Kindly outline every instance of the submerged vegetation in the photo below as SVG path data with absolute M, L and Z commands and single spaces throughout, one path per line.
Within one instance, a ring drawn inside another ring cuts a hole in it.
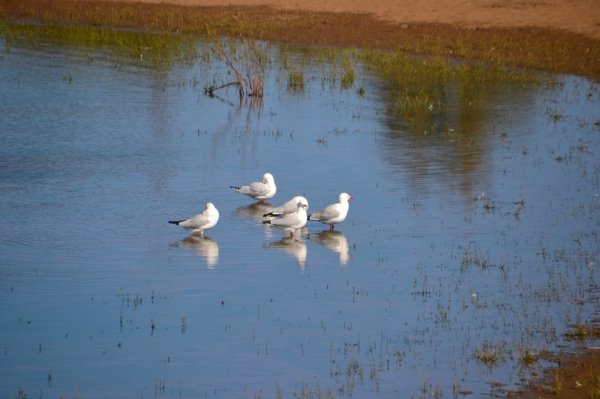
M 573 331 L 569 331 L 565 333 L 565 338 L 569 341 L 582 341 L 600 339 L 600 327 L 594 325 L 590 326 L 579 324 L 573 325 Z

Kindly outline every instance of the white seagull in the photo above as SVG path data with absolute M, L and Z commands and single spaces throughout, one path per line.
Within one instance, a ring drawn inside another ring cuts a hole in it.
M 308 209 L 308 204 L 306 200 L 302 200 L 297 203 L 297 211 L 291 214 L 286 215 L 279 219 L 276 219 L 263 221 L 263 224 L 270 224 L 282 228 L 285 232 L 289 232 L 291 237 L 294 237 L 294 230 L 300 229 L 306 225 L 307 220 L 307 216 L 306 209 Z
M 274 181 L 274 177 L 269 173 L 264 173 L 262 182 L 254 182 L 247 186 L 243 186 L 239 187 L 231 186 L 230 187 L 241 193 L 246 195 L 261 202 L 268 199 L 272 198 L 276 193 L 276 186 Z
M 203 235 L 204 231 L 209 229 L 213 227 L 217 224 L 219 217 L 219 213 L 218 211 L 211 202 L 208 202 L 206 206 L 206 210 L 200 214 L 186 220 L 176 221 L 170 221 L 167 223 L 175 224 L 179 226 L 184 228 L 194 234 L 198 234 Z
M 339 202 L 334 204 L 329 205 L 321 210 L 314 212 L 308 216 L 308 220 L 314 221 L 318 221 L 324 224 L 328 224 L 330 226 L 330 230 L 334 230 L 334 224 L 340 223 L 344 221 L 347 215 L 349 209 L 349 205 L 348 200 L 353 200 L 353 197 L 346 193 L 341 193 L 339 196 Z
M 297 211 L 298 202 L 303 201 L 306 203 L 308 203 L 305 197 L 299 196 L 295 196 L 284 204 L 276 208 L 272 209 L 269 213 L 265 213 L 262 217 L 267 217 L 271 216 L 275 217 L 284 215 L 291 214 Z

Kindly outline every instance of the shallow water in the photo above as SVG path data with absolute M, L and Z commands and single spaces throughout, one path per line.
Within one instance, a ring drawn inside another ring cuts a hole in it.
M 519 388 L 520 377 L 530 379 L 532 370 L 519 361 L 522 354 L 571 344 L 562 336 L 572 325 L 598 317 L 598 255 L 600 147 L 599 86 L 577 77 L 553 77 L 551 85 L 486 85 L 475 103 L 453 79 L 431 84 L 442 95 L 413 119 L 392 111 L 398 98 L 392 84 L 362 69 L 351 88 L 343 90 L 319 61 L 306 62 L 304 90 L 291 90 L 276 62 L 284 50 L 272 47 L 263 105 L 238 100 L 235 90 L 224 91 L 212 98 L 203 94 L 203 83 L 227 73 L 216 61 L 158 71 L 140 62 L 117 66 L 100 54 L 86 60 L 72 47 L 31 48 L 13 46 L 0 58 L 0 215 L 0 343 L 4 348 L 0 370 L 0 395 L 105 397 L 318 397 L 435 397 Z M 229 188 L 260 180 L 265 171 L 274 174 L 278 193 L 268 204 L 276 206 L 299 194 L 309 199 L 309 213 L 337 200 L 340 191 L 353 195 L 348 218 L 331 233 L 322 224 L 310 222 L 296 240 L 260 222 L 269 205 L 259 204 Z M 202 238 L 192 237 L 184 230 L 166 222 L 199 214 L 210 200 L 220 211 L 219 223 Z

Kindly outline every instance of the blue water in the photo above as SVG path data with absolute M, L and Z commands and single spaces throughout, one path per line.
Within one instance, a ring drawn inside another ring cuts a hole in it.
M 600 143 L 598 86 L 581 77 L 552 76 L 553 86 L 493 87 L 474 119 L 465 116 L 459 93 L 453 92 L 446 108 L 432 110 L 438 128 L 418 134 L 410 123 L 390 115 L 385 81 L 362 72 L 351 89 L 321 84 L 324 71 L 318 62 L 307 62 L 305 91 L 288 90 L 284 72 L 275 65 L 267 72 L 262 106 L 240 101 L 234 88 L 213 98 L 203 94 L 202 82 L 227 72 L 217 62 L 157 71 L 141 62 L 118 68 L 99 54 L 91 61 L 82 60 L 73 48 L 28 49 L 14 46 L 0 58 L 0 238 L 0 395 L 15 398 L 20 390 L 29 397 L 260 397 L 295 396 L 378 397 L 449 397 L 459 391 L 490 392 L 494 381 L 518 390 L 520 377 L 533 378 L 518 362 L 521 353 L 570 345 L 562 336 L 575 322 L 588 322 L 597 316 Z M 276 207 L 298 194 L 309 199 L 309 213 L 336 201 L 341 191 L 353 195 L 348 218 L 330 234 L 327 226 L 312 221 L 296 239 L 260 222 L 267 208 L 229 188 L 260 180 L 266 171 L 274 174 L 278 194 L 267 203 Z M 220 212 L 219 223 L 201 239 L 166 221 L 185 219 L 203 211 L 209 200 Z M 491 347 L 499 360 L 489 365 L 477 359 Z M 272 45 L 269 52 L 274 61 L 281 50 Z

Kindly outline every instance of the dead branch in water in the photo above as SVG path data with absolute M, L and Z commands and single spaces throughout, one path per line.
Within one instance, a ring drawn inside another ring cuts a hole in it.
M 237 82 L 230 82 L 217 87 L 216 87 L 213 85 L 209 86 L 204 88 L 204 93 L 206 94 L 213 95 L 213 92 L 220 89 L 233 85 L 238 85 L 241 83 Z
M 242 40 L 244 50 L 242 56 L 244 62 L 240 61 L 241 66 L 237 66 L 233 60 L 241 57 L 233 50 L 230 55 L 226 52 L 222 43 L 214 31 L 208 30 L 215 44 L 211 49 L 216 56 L 225 63 L 231 72 L 235 75 L 236 81 L 224 84 L 218 87 L 210 86 L 203 90 L 210 95 L 216 90 L 236 84 L 238 85 L 240 98 L 243 98 L 246 92 L 248 96 L 257 97 L 262 97 L 264 93 L 264 85 L 263 70 L 257 48 L 253 47 L 250 52 L 246 38 Z M 241 71 L 243 67 L 246 71 Z M 245 75 L 241 72 L 245 72 Z

